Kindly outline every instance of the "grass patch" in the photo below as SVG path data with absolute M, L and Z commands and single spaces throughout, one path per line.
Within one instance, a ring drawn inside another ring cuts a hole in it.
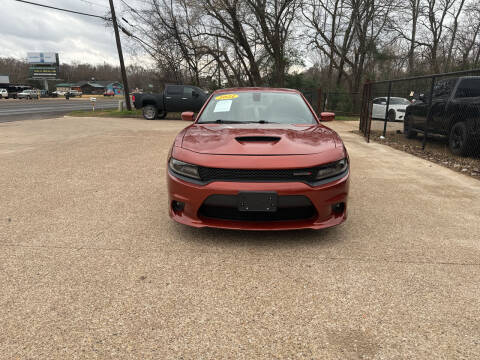
M 97 110 L 94 112 L 90 110 L 81 110 L 73 111 L 67 114 L 68 116 L 81 117 L 106 117 L 129 118 L 143 118 L 142 111 L 141 109 L 137 110 L 127 111 L 129 110 L 120 111 L 112 109 L 110 110 Z M 181 120 L 181 113 L 168 113 L 165 119 L 168 120 Z M 161 121 L 160 119 L 155 121 Z
M 335 118 L 335 120 L 348 121 L 359 121 L 359 117 L 357 116 L 350 116 L 336 115 Z
M 143 117 L 141 110 L 134 110 L 130 111 L 126 110 L 122 111 L 115 110 L 98 110 L 94 111 L 88 110 L 82 110 L 72 111 L 66 115 L 72 116 L 79 117 L 132 117 L 136 118 L 139 117 Z

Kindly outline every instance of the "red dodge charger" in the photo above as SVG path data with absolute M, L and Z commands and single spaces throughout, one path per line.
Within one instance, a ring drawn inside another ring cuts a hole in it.
M 212 94 L 196 118 L 192 112 L 182 113 L 182 120 L 195 121 L 177 135 L 168 159 L 169 214 L 176 222 L 195 227 L 209 227 L 252 230 L 282 230 L 308 228 L 319 229 L 337 225 L 346 220 L 349 182 L 349 159 L 346 148 L 337 133 L 321 124 L 311 107 L 300 92 L 294 90 L 265 88 L 237 88 L 220 90 Z

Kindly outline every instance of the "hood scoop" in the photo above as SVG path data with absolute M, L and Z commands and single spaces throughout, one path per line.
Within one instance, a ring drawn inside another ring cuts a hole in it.
M 264 142 L 262 143 L 269 142 L 278 142 L 281 138 L 282 137 L 272 136 L 242 136 L 240 137 L 236 137 L 235 139 L 240 143 L 246 143 L 250 142 L 253 143 L 257 143 Z

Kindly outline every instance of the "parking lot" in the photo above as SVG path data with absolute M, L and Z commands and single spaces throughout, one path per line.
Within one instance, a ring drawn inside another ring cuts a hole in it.
M 322 231 L 270 232 L 243 232 L 188 228 L 170 221 L 167 214 L 167 193 L 165 185 L 166 158 L 175 135 L 187 123 L 179 121 L 150 121 L 139 119 L 81 118 L 70 117 L 0 123 L 0 322 L 0 359 L 134 358 L 143 359 L 276 359 L 480 359 L 480 189 L 478 181 L 430 162 L 374 142 L 370 143 L 350 131 L 359 127 L 357 122 L 331 122 L 344 140 L 352 159 L 349 218 L 344 225 Z

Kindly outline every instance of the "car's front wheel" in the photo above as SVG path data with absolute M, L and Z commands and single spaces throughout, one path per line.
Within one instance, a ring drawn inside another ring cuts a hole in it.
M 454 155 L 464 156 L 468 156 L 472 148 L 472 136 L 469 134 L 467 126 L 465 122 L 456 122 L 451 129 L 449 137 L 449 147 L 451 151 Z
M 158 109 L 153 105 L 147 105 L 142 108 L 143 115 L 145 119 L 149 120 L 153 120 L 157 119 L 158 115 Z
M 396 120 L 396 114 L 395 110 L 389 110 L 388 115 L 388 121 L 393 122 Z

